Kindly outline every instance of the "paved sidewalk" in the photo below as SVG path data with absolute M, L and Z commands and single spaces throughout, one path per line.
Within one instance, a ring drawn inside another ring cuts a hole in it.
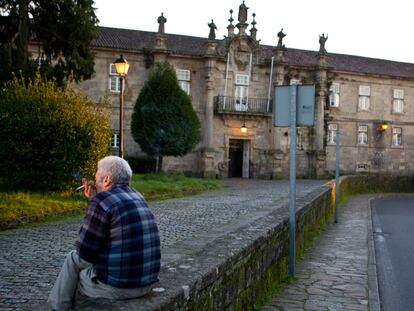
M 263 307 L 262 311 L 297 311 L 301 310 L 312 311 L 335 310 L 358 311 L 369 310 L 369 270 L 371 227 L 371 221 L 368 204 L 370 196 L 365 195 L 351 197 L 343 207 L 343 211 L 340 215 L 339 223 L 332 225 L 317 238 L 309 252 L 297 265 L 295 279 L 285 287 L 282 293 L 273 298 L 271 302 Z
M 289 187 L 289 181 L 276 181 L 231 179 L 225 181 L 226 187 L 221 191 L 185 198 L 169 200 L 150 204 L 153 210 L 160 228 L 162 252 L 162 264 L 167 266 L 171 262 L 176 261 L 195 252 L 214 240 L 267 215 L 287 202 Z M 31 310 L 34 306 L 44 302 L 56 278 L 67 252 L 72 249 L 82 220 L 81 216 L 63 221 L 45 224 L 37 227 L 10 230 L 0 233 L 0 311 L 11 310 Z M 320 187 L 325 181 L 299 180 L 297 187 L 298 197 L 302 197 Z M 184 250 L 183 244 L 189 248 Z

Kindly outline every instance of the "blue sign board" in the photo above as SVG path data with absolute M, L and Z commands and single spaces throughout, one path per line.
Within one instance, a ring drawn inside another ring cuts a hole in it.
M 276 86 L 275 91 L 274 110 L 274 122 L 276 127 L 290 127 L 290 118 L 291 94 L 291 88 L 296 88 L 296 105 L 297 117 L 296 115 L 297 122 L 296 126 L 313 126 L 314 124 L 315 89 L 315 85 L 293 85 L 289 86 Z

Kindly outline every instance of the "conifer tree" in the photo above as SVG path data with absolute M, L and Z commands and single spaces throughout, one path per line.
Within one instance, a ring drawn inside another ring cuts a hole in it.
M 162 160 L 163 156 L 183 156 L 192 150 L 199 141 L 200 133 L 200 123 L 196 114 L 192 106 L 190 97 L 180 88 L 174 69 L 169 63 L 165 62 L 156 64 L 154 69 L 150 74 L 141 91 L 135 104 L 131 122 L 131 130 L 133 138 L 147 155 L 156 157 L 158 160 L 157 171 L 161 171 L 162 167 Z
M 70 77 L 77 81 L 90 78 L 94 72 L 94 55 L 90 46 L 92 40 L 96 34 L 98 20 L 95 14 L 94 0 L 0 0 L 0 81 L 9 81 L 12 77 L 12 73 L 21 73 L 26 77 L 35 77 L 39 64 L 43 76 L 49 79 L 53 78 L 62 86 L 66 78 Z M 38 45 L 38 52 L 30 56 L 28 49 L 30 41 Z

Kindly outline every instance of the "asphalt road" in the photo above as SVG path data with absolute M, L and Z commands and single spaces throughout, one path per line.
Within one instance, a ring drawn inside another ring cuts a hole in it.
M 414 293 L 413 289 L 414 279 L 414 196 L 399 196 L 377 199 L 372 202 L 372 211 L 373 225 L 379 288 L 381 304 L 381 309 L 385 311 L 400 311 L 414 310 Z

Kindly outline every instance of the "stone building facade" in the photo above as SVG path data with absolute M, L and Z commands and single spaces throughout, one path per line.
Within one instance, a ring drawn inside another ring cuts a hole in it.
M 114 131 L 111 150 L 116 154 L 119 123 L 119 80 L 111 64 L 121 53 L 131 65 L 125 84 L 125 111 L 124 130 L 125 156 L 142 156 L 139 146 L 132 138 L 130 131 L 130 118 L 135 101 L 155 62 L 166 60 L 175 67 L 180 84 L 189 94 L 202 126 L 201 141 L 192 153 L 180 158 L 166 157 L 163 162 L 165 171 L 177 171 L 193 175 L 215 177 L 280 178 L 288 176 L 289 158 L 289 129 L 273 127 L 273 103 L 275 86 L 294 84 L 315 84 L 315 125 L 311 127 L 298 127 L 297 132 L 297 168 L 299 177 L 311 178 L 331 175 L 335 167 L 335 134 L 337 130 L 342 134 L 341 145 L 341 173 L 386 173 L 406 175 L 414 173 L 414 64 L 396 62 L 355 56 L 327 53 L 325 48 L 326 36 L 320 36 L 320 51 L 310 51 L 287 48 L 283 45 L 283 31 L 279 32 L 277 46 L 261 45 L 257 38 L 256 20 L 247 23 L 247 7 L 243 4 L 239 7 L 238 22 L 230 16 L 227 36 L 223 39 L 216 39 L 214 22 L 209 23 L 210 31 L 207 39 L 166 33 L 165 18 L 160 15 L 158 32 L 150 32 L 100 27 L 98 37 L 92 42 L 96 53 L 95 64 L 95 77 L 80 84 L 88 96 L 97 99 L 107 94 L 111 100 L 111 125 Z M 380 128 L 386 124 L 388 129 Z

